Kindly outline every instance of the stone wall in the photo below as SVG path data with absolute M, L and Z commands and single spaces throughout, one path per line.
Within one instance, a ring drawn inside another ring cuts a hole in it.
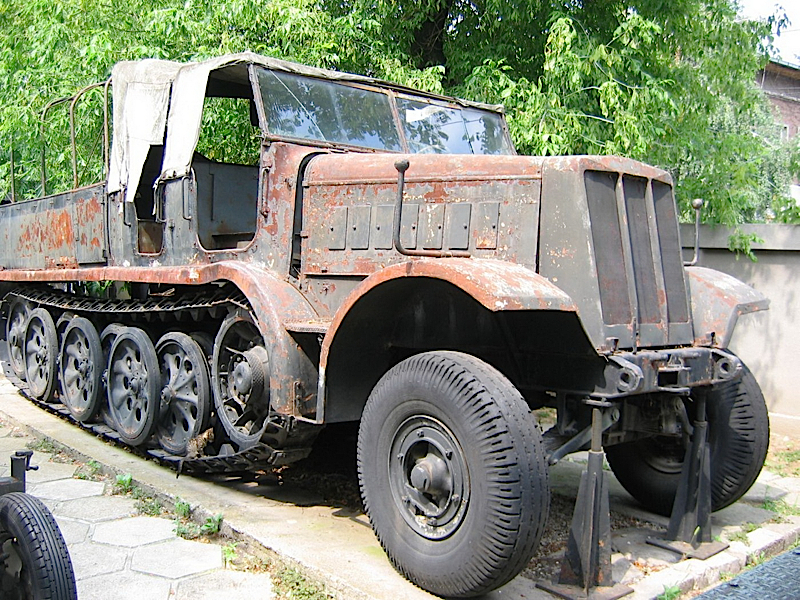
M 800 435 L 800 225 L 746 225 L 743 230 L 757 234 L 765 242 L 752 246 L 759 262 L 753 262 L 743 255 L 738 257 L 727 249 L 730 230 L 720 227 L 703 226 L 700 233 L 701 245 L 699 265 L 719 270 L 734 276 L 764 293 L 771 301 L 770 311 L 741 316 L 732 340 L 731 349 L 740 356 L 755 374 L 763 390 L 771 415 L 771 424 L 776 431 Z M 681 232 L 687 260 L 691 259 L 694 234 L 693 227 L 684 225 Z

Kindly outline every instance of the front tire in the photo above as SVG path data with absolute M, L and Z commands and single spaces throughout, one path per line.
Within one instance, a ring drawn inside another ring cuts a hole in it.
M 769 427 L 767 407 L 762 393 L 753 375 L 746 366 L 740 379 L 719 385 L 708 391 L 706 404 L 711 464 L 712 511 L 716 511 L 726 507 L 740 499 L 754 483 L 765 461 L 769 440 Z M 605 448 L 607 459 L 612 470 L 624 488 L 647 509 L 665 516 L 670 515 L 677 490 L 684 459 L 685 447 L 679 438 L 657 436 Z
M 539 430 L 518 390 L 498 371 L 472 356 L 454 352 L 429 352 L 406 359 L 386 373 L 372 391 L 361 419 L 358 443 L 359 481 L 366 511 L 378 539 L 396 569 L 420 587 L 445 597 L 466 597 L 485 593 L 510 581 L 527 565 L 538 545 L 549 508 L 548 473 Z
M 52 515 L 42 502 L 27 494 L 15 492 L 0 496 L 0 585 L 0 598 L 11 600 L 75 600 L 77 596 L 74 572 L 65 541 Z

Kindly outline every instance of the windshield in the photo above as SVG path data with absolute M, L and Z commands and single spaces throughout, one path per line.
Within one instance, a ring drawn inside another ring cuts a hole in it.
M 458 108 L 417 100 L 398 98 L 397 103 L 401 120 L 410 151 L 416 153 L 487 154 L 510 154 L 512 151 L 506 139 L 500 116 L 489 112 L 468 108 Z
M 382 93 L 286 73 L 259 69 L 259 81 L 269 132 L 274 135 L 367 147 L 366 148 L 402 151 L 400 139 L 393 120 L 389 97 Z
M 257 68 L 258 78 L 268 135 L 396 152 L 470 154 L 513 154 L 514 150 L 506 136 L 501 115 L 484 110 L 431 102 L 421 98 L 398 97 L 396 101 L 399 125 L 392 108 L 393 96 L 378 89 L 372 90 L 336 82 L 261 68 Z

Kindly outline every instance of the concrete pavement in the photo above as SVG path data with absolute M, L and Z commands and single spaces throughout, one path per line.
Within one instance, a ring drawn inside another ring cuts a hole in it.
M 185 476 L 176 479 L 175 472 L 106 442 L 37 407 L 17 394 L 10 382 L 0 378 L 0 412 L 6 423 L 0 434 L 0 464 L 7 465 L 5 457 L 18 448 L 16 435 L 46 437 L 69 449 L 70 454 L 85 462 L 96 460 L 108 473 L 130 473 L 139 485 L 163 498 L 165 505 L 179 496 L 203 514 L 224 514 L 224 531 L 266 547 L 283 561 L 324 582 L 331 593 L 344 599 L 417 600 L 434 598 L 398 576 L 387 560 L 362 513 L 328 506 L 315 495 L 292 486 L 234 480 L 208 481 Z M 224 570 L 221 547 L 175 538 L 172 521 L 135 515 L 130 499 L 104 495 L 103 483 L 71 479 L 75 467 L 52 462 L 44 452 L 35 454 L 40 471 L 30 473 L 30 492 L 41 497 L 53 510 L 71 547 L 81 599 L 135 596 L 138 600 L 183 598 L 225 597 L 234 600 L 271 598 L 269 576 Z M 644 543 L 647 532 L 640 529 L 613 531 L 613 578 L 633 587 L 632 600 L 652 599 L 674 585 L 685 591 L 706 587 L 719 580 L 720 574 L 734 574 L 761 555 L 776 554 L 800 539 L 800 516 L 785 515 L 776 523 L 776 514 L 763 508 L 765 501 L 784 500 L 788 506 L 800 507 L 800 480 L 783 479 L 765 472 L 745 500 L 713 515 L 714 536 L 734 540 L 728 550 L 706 561 L 686 560 Z M 667 520 L 641 510 L 608 472 L 612 509 L 660 527 Z M 555 492 L 574 499 L 583 465 L 579 461 L 564 461 L 551 470 L 551 486 Z M 522 575 L 503 588 L 487 595 L 485 599 L 551 600 L 551 596 L 535 587 L 535 583 Z
M 270 575 L 239 572 L 225 569 L 221 545 L 183 539 L 177 536 L 173 519 L 137 515 L 136 502 L 131 496 L 109 495 L 112 481 L 91 481 L 74 478 L 79 467 L 76 463 L 55 462 L 51 453 L 36 451 L 32 462 L 39 469 L 27 473 L 27 492 L 41 499 L 52 512 L 67 543 L 76 577 L 78 596 L 81 600 L 106 600 L 111 597 L 120 600 L 184 600 L 217 599 L 221 597 L 270 600 L 273 596 Z M 9 475 L 9 455 L 38 440 L 8 420 L 0 422 L 0 475 Z

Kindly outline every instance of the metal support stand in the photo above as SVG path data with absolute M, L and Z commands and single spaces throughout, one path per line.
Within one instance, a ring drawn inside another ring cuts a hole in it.
M 722 542 L 712 542 L 711 509 L 710 448 L 708 441 L 708 424 L 706 420 L 706 400 L 703 394 L 697 398 L 697 407 L 696 420 L 693 425 L 692 442 L 686 453 L 678 487 L 665 539 L 655 538 L 648 538 L 647 543 L 679 554 L 683 557 L 705 560 L 726 549 L 730 545 Z
M 26 492 L 26 472 L 32 470 L 37 470 L 39 466 L 31 466 L 30 462 L 33 454 L 32 450 L 16 451 L 11 458 L 11 477 L 0 477 L 0 495 L 13 492 Z
M 604 453 L 602 449 L 602 408 L 611 407 L 609 402 L 586 401 L 593 405 L 591 446 L 586 471 L 582 474 L 566 551 L 558 583 L 537 583 L 538 587 L 567 600 L 589 599 L 594 600 L 614 600 L 631 593 L 632 589 L 626 586 L 613 584 L 611 572 L 611 540 L 608 490 L 603 471 Z

